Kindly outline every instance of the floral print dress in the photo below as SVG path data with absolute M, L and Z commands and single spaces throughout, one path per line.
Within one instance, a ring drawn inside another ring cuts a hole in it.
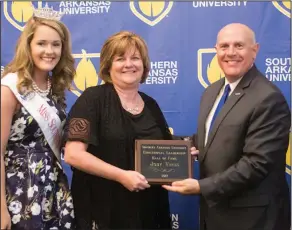
M 49 146 L 38 124 L 25 108 L 23 106 L 14 116 L 12 122 L 11 130 L 4 158 L 5 160 L 6 182 L 6 197 L 8 210 L 11 217 L 12 229 L 38 230 L 57 229 L 74 229 L 74 215 L 72 198 L 69 189 L 67 178 L 53 152 Z M 48 104 L 56 111 L 62 122 L 66 117 L 65 112 L 55 102 L 50 95 L 46 99 Z

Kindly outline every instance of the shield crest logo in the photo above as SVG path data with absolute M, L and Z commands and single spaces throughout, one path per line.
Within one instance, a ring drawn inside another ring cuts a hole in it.
M 4 15 L 8 22 L 16 28 L 22 32 L 26 23 L 33 14 L 33 8 L 40 8 L 42 7 L 42 3 L 43 2 L 39 1 L 35 3 L 28 1 L 4 1 L 3 4 L 3 9 Z
M 292 137 L 292 133 L 290 133 L 290 136 L 288 149 L 286 155 L 286 172 L 290 177 L 291 175 L 291 145 Z
M 76 67 L 76 75 L 74 79 L 74 85 L 71 91 L 74 95 L 75 94 L 78 98 L 86 88 L 93 86 L 99 85 L 105 83 L 98 77 L 97 70 L 100 67 L 97 65 L 99 62 L 100 53 L 87 53 L 87 51 L 82 49 L 82 53 L 78 54 L 73 54 L 73 56 L 77 62 L 78 63 Z
M 272 1 L 272 4 L 283 14 L 290 18 L 291 16 L 291 1 Z
M 201 84 L 206 89 L 209 85 L 222 78 L 225 77 L 223 72 L 220 67 L 217 60 L 217 57 L 215 48 L 206 48 L 204 49 L 199 49 L 197 53 L 197 58 L 198 64 L 197 68 L 198 72 L 198 79 Z
M 167 16 L 171 9 L 173 5 L 173 1 L 166 1 L 168 2 L 162 1 L 130 1 L 130 8 L 133 13 L 141 20 L 147 24 L 151 26 L 153 26 L 160 22 L 161 20 Z

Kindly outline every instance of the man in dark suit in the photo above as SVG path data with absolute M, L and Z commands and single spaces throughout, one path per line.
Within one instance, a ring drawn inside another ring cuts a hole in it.
M 253 31 L 244 24 L 234 23 L 226 26 L 218 32 L 216 47 L 218 62 L 225 75 L 225 79 L 221 79 L 208 87 L 202 96 L 198 123 L 197 142 L 199 152 L 200 176 L 199 180 L 189 178 L 185 180 L 174 182 L 171 186 L 163 185 L 165 189 L 183 194 L 201 194 L 200 217 L 201 230 L 289 230 L 291 225 L 289 190 L 285 176 L 285 157 L 289 141 L 289 131 L 291 123 L 290 110 L 285 99 L 280 90 L 265 78 L 257 69 L 254 63 L 259 46 L 255 41 L 255 36 Z

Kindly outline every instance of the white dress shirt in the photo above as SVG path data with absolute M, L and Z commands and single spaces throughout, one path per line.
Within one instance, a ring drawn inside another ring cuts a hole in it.
M 225 83 L 221 90 L 220 91 L 209 114 L 206 120 L 205 127 L 205 146 L 207 142 L 210 129 L 211 122 L 214 115 L 216 109 L 222 96 L 223 95 L 225 86 L 228 84 L 230 85 L 230 91 L 228 96 L 230 96 L 236 87 L 239 83 L 242 78 L 242 77 L 240 78 L 234 82 L 233 83 L 229 83 L 227 79 L 225 77 Z

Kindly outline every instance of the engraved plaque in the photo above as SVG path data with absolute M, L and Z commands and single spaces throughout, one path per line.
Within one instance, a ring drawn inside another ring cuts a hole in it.
M 174 181 L 190 178 L 192 177 L 192 158 L 190 153 L 191 141 L 179 140 L 135 140 L 135 170 L 139 172 L 146 177 L 149 183 L 156 183 L 161 184 L 170 183 Z

